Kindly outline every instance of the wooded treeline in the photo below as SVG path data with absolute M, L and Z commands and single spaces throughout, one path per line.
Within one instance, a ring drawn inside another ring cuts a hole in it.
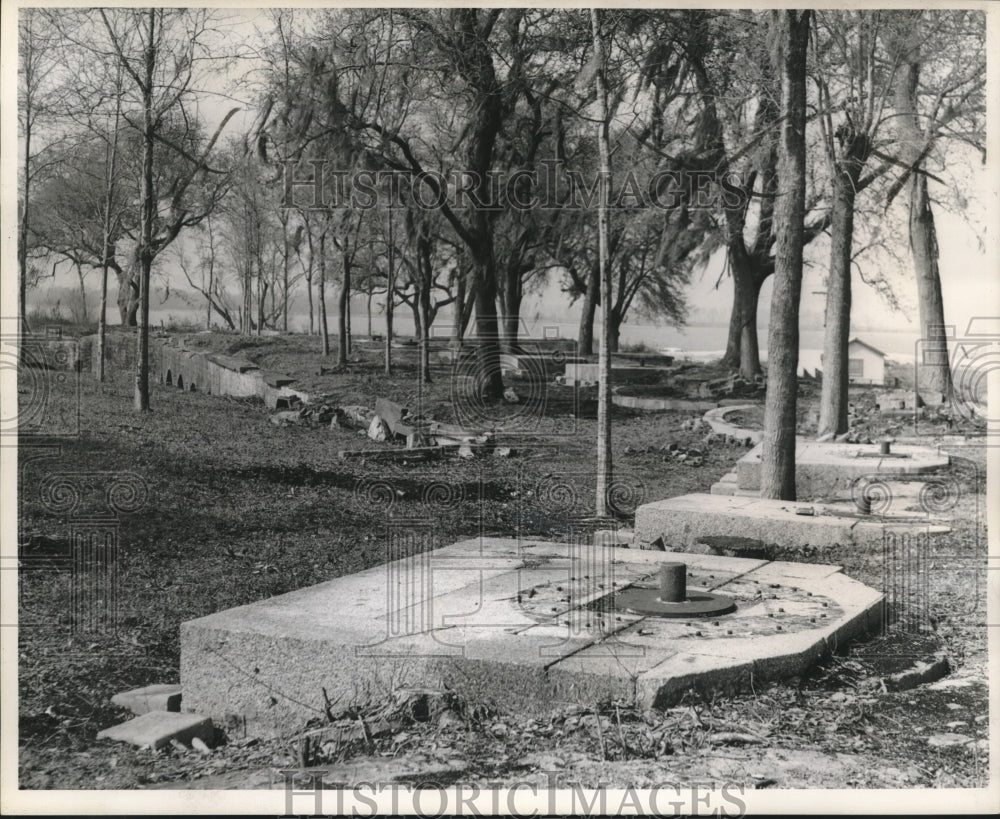
M 756 321 L 761 285 L 781 268 L 786 239 L 800 280 L 802 247 L 824 244 L 828 274 L 821 433 L 845 431 L 851 272 L 890 235 L 912 262 L 924 336 L 941 340 L 932 386 L 950 391 L 935 221 L 940 203 L 960 199 L 939 172 L 951 158 L 985 150 L 985 20 L 982 12 L 958 10 L 822 11 L 799 15 L 733 10 L 587 10 L 532 8 L 270 10 L 250 24 L 218 9 L 153 9 L 21 9 L 19 23 L 20 212 L 18 254 L 21 296 L 55 266 L 70 265 L 79 275 L 116 276 L 120 321 L 147 333 L 150 289 L 169 259 L 203 300 L 205 319 L 247 333 L 288 329 L 289 299 L 303 292 L 323 351 L 345 364 L 350 351 L 350 294 L 365 294 L 370 310 L 411 309 L 422 350 L 421 378 L 430 378 L 426 341 L 440 309 L 452 306 L 454 341 L 477 336 L 483 398 L 497 401 L 503 390 L 498 352 L 517 341 L 524 295 L 554 277 L 581 307 L 579 352 L 595 352 L 594 320 L 601 306 L 611 351 L 629 315 L 682 323 L 687 282 L 720 257 L 734 290 L 725 362 L 749 379 L 761 373 Z M 802 89 L 801 162 L 788 144 L 789 83 Z M 290 208 L 286 180 L 316 184 L 319 173 L 328 192 L 336 184 L 349 205 L 313 207 L 313 187 L 296 183 Z M 798 316 L 794 277 L 781 284 L 781 323 Z M 137 373 L 136 407 L 148 408 L 148 368 Z M 606 241 L 599 241 L 598 200 L 607 181 Z M 543 206 L 520 207 L 539 193 L 538 179 L 552 183 Z M 252 112 L 252 123 L 237 128 L 230 119 L 238 108 Z M 331 300 L 338 319 L 334 346 L 327 318 Z M 792 343 L 788 325 L 768 345 Z M 895 218 L 904 231 L 883 230 Z M 785 207 L 796 190 L 802 204 Z

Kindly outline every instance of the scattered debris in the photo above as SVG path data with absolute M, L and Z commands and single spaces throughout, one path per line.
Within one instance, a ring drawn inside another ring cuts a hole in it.
M 413 461 L 430 459 L 439 457 L 447 451 L 445 448 L 437 446 L 429 446 L 410 449 L 379 449 L 341 450 L 338 455 L 342 460 L 353 459 L 365 459 L 404 461 Z
M 708 535 L 698 537 L 695 542 L 688 550 L 693 553 L 700 553 L 730 557 L 764 560 L 771 560 L 770 551 L 763 541 L 747 537 L 723 535 Z
M 930 661 L 918 661 L 913 667 L 883 679 L 886 689 L 890 691 L 906 691 L 926 683 L 934 682 L 946 676 L 951 670 L 947 658 L 942 656 Z
M 191 747 L 195 750 L 204 755 L 211 754 L 211 749 L 200 737 L 196 736 L 191 739 Z
M 384 442 L 389 440 L 391 434 L 388 424 L 377 414 L 372 417 L 369 425 L 367 433 L 368 438 L 377 442 Z
M 333 416 L 330 422 L 331 428 L 338 428 L 368 430 L 375 412 L 365 406 L 357 405 L 349 405 L 340 407 L 334 407 Z
M 955 733 L 948 732 L 929 736 L 927 739 L 928 744 L 935 747 L 950 747 L 966 745 L 973 742 L 973 738 L 966 735 Z
M 406 435 L 406 448 L 411 450 L 414 449 L 429 446 L 431 440 L 424 430 L 416 430 Z

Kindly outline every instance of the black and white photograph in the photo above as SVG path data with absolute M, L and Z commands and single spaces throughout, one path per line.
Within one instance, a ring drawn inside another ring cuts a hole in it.
M 998 133 L 1000 6 L 985 2 L 807 4 L 417 5 L 93 5 L 16 1 L 1 9 L 0 468 L 2 699 L 0 723 L 0 809 L 6 814 L 510 815 L 750 815 L 761 812 L 994 812 L 1000 803 L 996 686 L 1000 592 L 1000 181 Z

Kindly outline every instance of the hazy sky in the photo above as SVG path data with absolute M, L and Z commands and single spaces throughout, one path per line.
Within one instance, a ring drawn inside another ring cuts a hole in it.
M 977 157 L 966 152 L 955 165 L 956 186 L 970 205 L 966 219 L 935 207 L 946 318 L 962 332 L 971 317 L 982 315 L 1000 315 L 1000 276 L 996 259 L 977 243 L 977 233 L 985 232 L 985 205 L 997 192 L 995 159 L 987 166 L 980 165 Z M 907 252 L 904 221 L 897 239 L 902 263 L 883 253 L 858 260 L 869 276 L 879 271 L 891 284 L 903 310 L 894 312 L 878 294 L 863 282 L 858 271 L 854 271 L 852 323 L 859 327 L 917 331 L 916 292 Z M 247 131 L 254 119 L 249 86 L 254 81 L 254 61 L 242 61 L 232 70 L 210 79 L 197 107 L 212 130 L 228 110 L 240 103 L 244 109 L 231 121 L 226 131 L 233 136 Z M 732 303 L 732 281 L 726 276 L 715 289 L 723 257 L 717 256 L 707 271 L 695 276 L 688 290 L 692 321 L 725 318 Z M 801 304 L 803 315 L 822 316 L 822 311 L 827 245 L 821 238 L 807 250 Z M 250 46 L 259 44 L 258 30 L 270 31 L 267 10 L 234 8 L 225 10 L 224 26 L 230 42 Z M 540 296 L 528 296 L 524 315 L 575 317 L 580 307 L 572 307 L 567 316 L 566 297 L 560 291 L 556 276 Z M 771 290 L 769 279 L 761 295 L 761 324 L 766 324 Z M 179 271 L 167 274 L 173 288 L 182 288 L 186 285 Z M 53 284 L 72 287 L 76 280 L 62 275 Z M 172 253 L 162 257 L 165 268 L 172 264 Z M 91 287 L 97 287 L 97 276 L 91 277 Z M 932 195 L 938 185 L 931 183 Z

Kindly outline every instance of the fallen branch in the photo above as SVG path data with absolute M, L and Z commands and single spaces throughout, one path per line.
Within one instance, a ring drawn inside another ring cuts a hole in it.
M 429 446 L 410 449 L 377 449 L 355 450 L 343 450 L 339 452 L 339 457 L 344 460 L 356 458 L 363 459 L 369 458 L 391 460 L 412 460 L 439 457 L 448 452 L 448 448 L 436 446 Z

